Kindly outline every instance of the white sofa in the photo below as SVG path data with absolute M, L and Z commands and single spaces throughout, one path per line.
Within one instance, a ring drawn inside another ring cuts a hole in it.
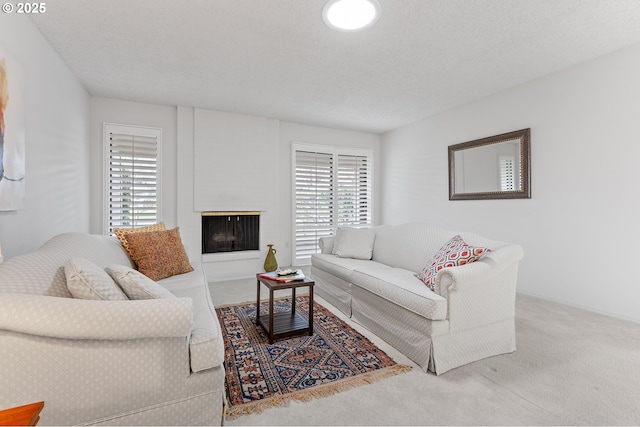
M 334 237 L 320 238 L 321 253 L 312 255 L 311 275 L 315 281 L 317 294 L 409 357 L 424 369 L 439 375 L 453 368 L 487 357 L 515 351 L 515 298 L 518 264 L 524 254 L 520 246 L 492 240 L 472 233 L 447 230 L 426 224 L 414 223 L 400 225 L 375 227 L 371 229 L 374 234 L 370 260 L 333 255 Z M 444 269 L 437 273 L 433 292 L 417 276 L 441 247 L 455 235 L 460 235 L 466 243 L 491 249 L 476 262 Z
M 72 257 L 82 257 L 103 268 L 111 264 L 132 265 L 117 239 L 104 236 L 74 233 L 55 236 L 36 251 L 7 260 L 0 267 L 0 409 L 41 401 L 45 402 L 40 425 L 221 425 L 224 396 L 224 348 L 218 321 L 208 292 L 206 278 L 200 265 L 193 263 L 194 271 L 160 280 L 160 284 L 178 298 L 112 301 L 74 299 L 67 288 L 64 267 L 66 261 Z

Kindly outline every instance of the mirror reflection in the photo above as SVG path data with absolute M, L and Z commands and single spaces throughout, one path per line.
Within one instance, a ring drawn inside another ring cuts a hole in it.
M 529 185 L 529 129 L 509 133 L 455 145 L 449 147 L 450 200 L 475 199 L 530 198 Z
M 470 193 L 521 190 L 520 140 L 511 140 L 496 144 L 478 147 L 455 152 L 456 177 L 455 182 L 455 193 Z

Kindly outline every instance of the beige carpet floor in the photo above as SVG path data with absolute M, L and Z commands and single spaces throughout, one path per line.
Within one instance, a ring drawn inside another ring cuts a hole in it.
M 424 372 L 407 358 L 361 326 L 341 316 L 398 362 L 415 366 L 412 371 L 371 384 L 308 402 L 290 402 L 287 406 L 271 408 L 263 412 L 225 421 L 225 425 L 624 425 L 640 425 L 640 324 L 630 322 L 527 296 L 518 295 L 516 305 L 517 352 L 493 357 L 460 367 L 439 376 Z M 211 283 L 210 288 L 214 304 L 219 305 L 248 301 L 256 299 L 255 278 Z M 342 314 L 319 297 L 320 303 L 335 313 Z

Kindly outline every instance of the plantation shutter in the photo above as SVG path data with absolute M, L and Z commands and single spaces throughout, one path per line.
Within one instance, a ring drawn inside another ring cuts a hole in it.
M 338 154 L 338 159 L 337 192 L 337 204 L 338 226 L 350 225 L 371 226 L 372 209 L 371 202 L 371 175 L 370 160 L 368 156 Z
M 331 153 L 296 151 L 295 164 L 295 250 L 296 258 L 307 258 L 318 251 L 318 238 L 325 236 L 333 235 L 333 222 L 334 209 L 333 194 L 333 167 L 334 157 Z
M 301 264 L 308 262 L 312 254 L 319 253 L 318 238 L 334 235 L 337 226 L 372 226 L 372 153 L 367 150 L 352 150 L 329 146 L 310 146 L 302 144 L 294 144 L 294 175 L 295 225 L 294 236 L 295 244 L 293 257 L 294 263 Z
M 508 156 L 499 156 L 500 180 L 500 187 L 501 191 L 513 191 L 516 189 L 515 182 L 515 158 Z
M 105 124 L 106 168 L 106 197 L 105 228 L 106 234 L 113 235 L 113 228 L 135 228 L 151 225 L 159 221 L 160 203 L 160 159 L 161 129 L 136 127 Z

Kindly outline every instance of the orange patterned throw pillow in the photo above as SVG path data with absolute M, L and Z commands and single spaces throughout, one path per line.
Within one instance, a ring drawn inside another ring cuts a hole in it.
M 130 249 L 132 258 L 137 265 L 140 272 L 155 281 L 175 275 L 181 274 L 193 271 L 193 267 L 190 264 L 182 243 L 178 227 L 173 229 L 164 231 L 155 231 L 140 233 L 131 233 L 124 235 Z
M 155 231 L 162 231 L 166 230 L 165 226 L 163 222 L 159 222 L 159 223 L 144 227 L 136 228 L 114 228 L 113 232 L 121 243 L 126 252 L 131 258 L 131 252 L 127 241 L 125 237 L 127 234 L 134 233 L 146 232 Z

